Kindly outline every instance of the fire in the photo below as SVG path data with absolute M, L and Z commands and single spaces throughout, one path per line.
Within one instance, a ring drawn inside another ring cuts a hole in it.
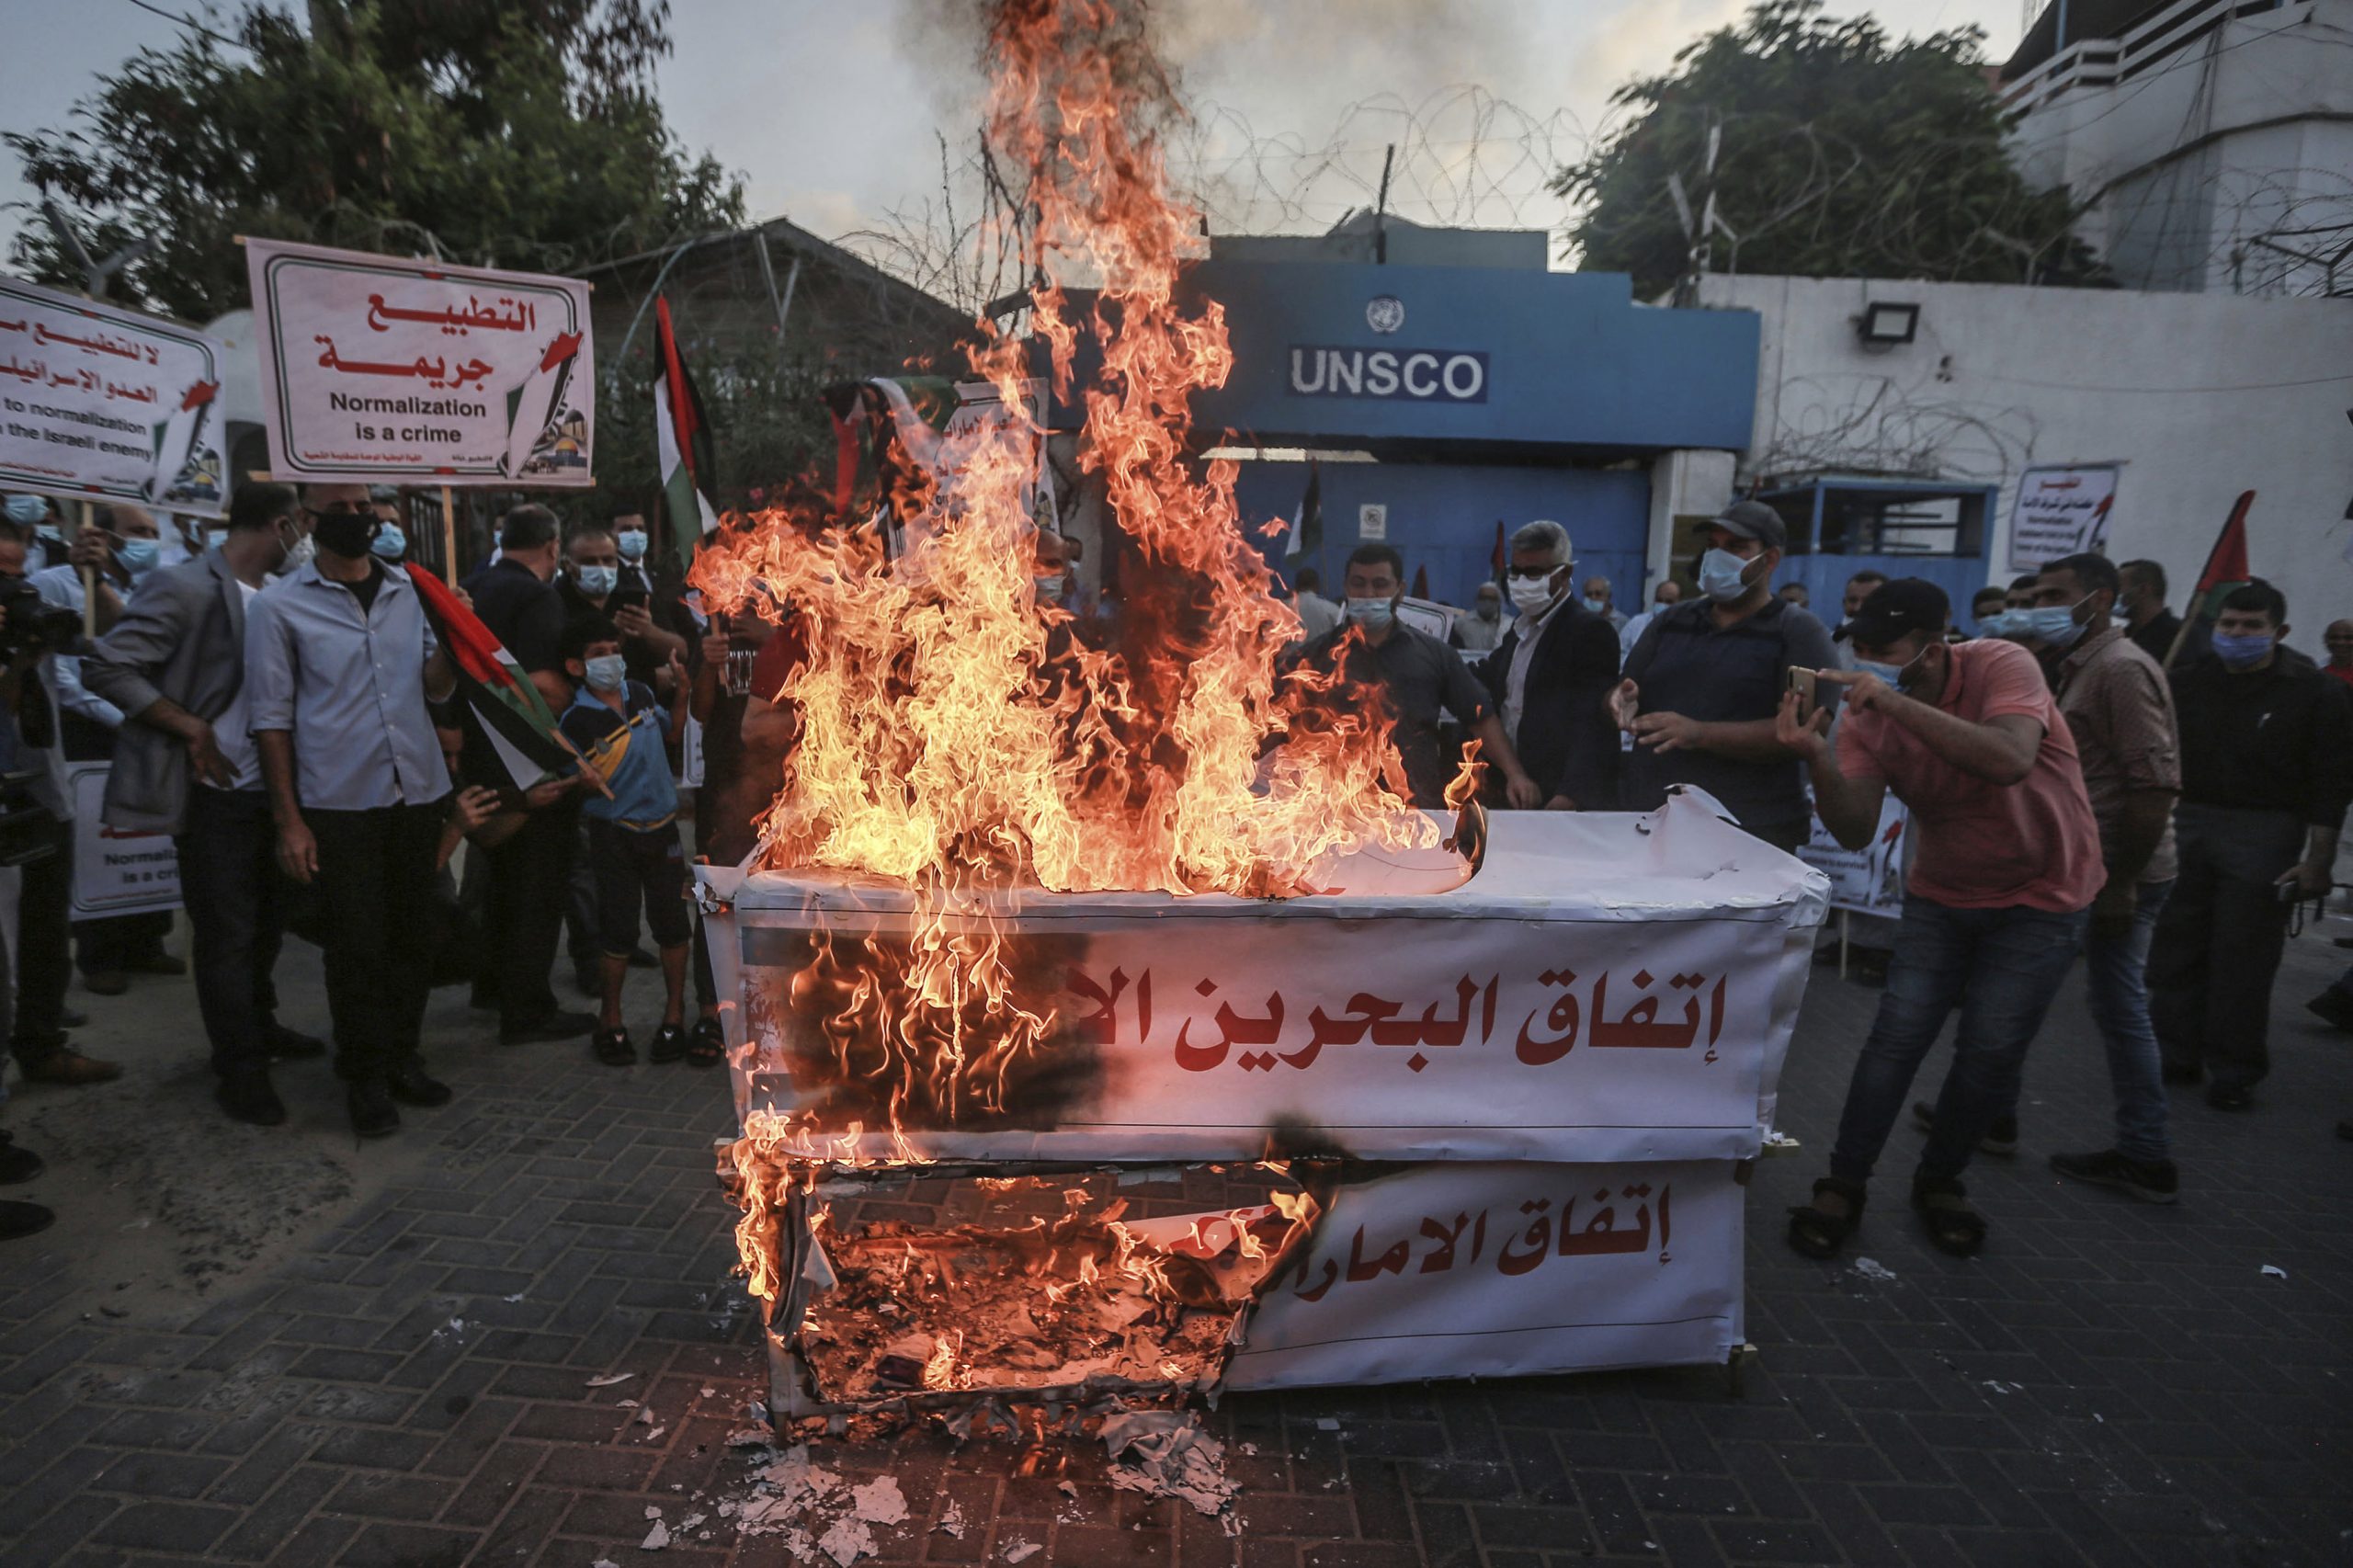
M 1199 214 L 1170 190 L 1159 133 L 1182 114 L 1152 50 L 1141 6 L 1107 0 L 993 0 L 985 54 L 995 72 L 987 134 L 998 163 L 1023 174 L 1034 276 L 1027 332 L 1046 347 L 1057 397 L 1070 396 L 1082 339 L 1100 355 L 1084 388 L 1080 459 L 1137 558 L 1124 576 L 1117 637 L 1107 641 L 1035 595 L 1031 489 L 1044 437 L 1029 403 L 1029 344 L 980 322 L 969 368 L 995 385 L 1008 416 L 949 436 L 902 421 L 903 439 L 923 460 L 892 486 L 893 539 L 869 521 L 773 511 L 733 522 L 697 560 L 691 580 L 716 608 L 799 617 L 801 656 L 780 692 L 796 714 L 798 742 L 760 834 L 759 865 L 858 872 L 915 892 L 911 930 L 822 937 L 786 999 L 857 1116 L 752 1114 L 735 1155 L 747 1202 L 738 1233 L 753 1293 L 773 1303 L 790 1288 L 774 1256 L 785 1186 L 809 1180 L 807 1161 L 921 1161 L 923 1128 L 972 1125 L 1012 1109 L 1028 1063 L 1051 1050 L 1058 1021 L 988 913 L 1026 889 L 1290 896 L 1310 892 L 1320 861 L 1369 845 L 1427 847 L 1438 834 L 1390 788 L 1396 758 L 1381 703 L 1328 702 L 1330 679 L 1279 671 L 1279 654 L 1302 633 L 1238 515 L 1234 464 L 1188 459 L 1190 398 L 1224 381 L 1233 363 L 1221 307 L 1179 304 L 1178 274 L 1200 231 Z M 1085 1254 L 1074 1278 L 1091 1287 L 1100 1265 Z

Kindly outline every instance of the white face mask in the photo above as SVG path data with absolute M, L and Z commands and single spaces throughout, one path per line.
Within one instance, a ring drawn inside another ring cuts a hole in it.
M 647 551 L 649 541 L 647 533 L 641 529 L 622 529 L 616 536 L 619 553 L 625 561 L 635 562 L 643 558 Z
M 1745 597 L 1750 587 L 1744 574 L 1750 562 L 1720 548 L 1710 548 L 1701 558 L 1698 573 L 1700 588 L 1712 600 L 1719 603 L 1732 603 Z
M 618 692 L 623 688 L 626 677 L 625 655 L 616 653 L 593 657 L 584 661 L 585 683 L 594 690 L 605 693 Z
M 1551 604 L 1555 596 L 1552 581 L 1557 573 L 1533 578 L 1513 575 L 1507 579 L 1507 591 L 1516 608 L 1526 615 L 1535 615 Z
M 1065 578 L 1060 574 L 1051 575 L 1033 575 L 1033 588 L 1035 597 L 1040 602 L 1057 603 L 1063 598 L 1065 585 Z

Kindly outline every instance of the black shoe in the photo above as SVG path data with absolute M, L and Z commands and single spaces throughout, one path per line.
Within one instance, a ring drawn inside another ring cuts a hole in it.
M 2230 1112 L 2251 1110 L 2253 1104 L 2251 1090 L 2244 1085 L 2217 1083 L 2210 1087 L 2205 1096 L 2206 1102 L 2211 1108 Z
M 34 1234 L 48 1228 L 55 1221 L 53 1211 L 40 1205 L 18 1200 L 0 1200 L 0 1241 L 13 1240 Z
M 2353 1031 L 2353 997 L 2333 985 L 2306 1003 L 2307 1009 L 2339 1030 Z
M 270 1056 L 275 1061 L 316 1059 L 324 1055 L 327 1048 L 324 1040 L 281 1025 L 273 1024 L 264 1032 Z
M 577 1039 L 597 1028 L 597 1016 L 588 1012 L 560 1009 L 510 1025 L 502 1025 L 499 1043 L 508 1045 Z
M 417 1062 L 406 1061 L 395 1066 L 386 1076 L 385 1087 L 392 1099 L 403 1105 L 429 1108 L 446 1105 L 452 1097 L 452 1091 L 448 1085 L 430 1077 Z
M 2202 1066 L 2194 1064 L 2183 1066 L 2167 1063 L 2162 1067 L 2161 1074 L 2162 1083 L 2170 1085 L 2193 1085 L 2204 1081 L 2204 1073 Z
M 0 1145 L 0 1186 L 19 1185 L 35 1180 L 45 1170 L 45 1162 L 37 1154 L 28 1150 L 17 1147 L 11 1143 Z
M 1995 1119 L 1977 1145 L 1980 1153 L 1999 1156 L 2014 1156 L 2019 1144 L 2017 1120 L 2014 1115 Z M 1931 1101 L 1914 1101 L 1913 1110 L 1915 1120 L 1924 1130 L 1934 1128 L 1935 1108 Z
M 647 1061 L 656 1063 L 665 1063 L 678 1061 L 685 1055 L 688 1048 L 688 1036 L 682 1026 L 665 1023 L 659 1028 L 649 1045 Z
M 287 1109 L 265 1072 L 222 1079 L 214 1088 L 216 1101 L 232 1120 L 260 1127 L 277 1127 L 288 1120 Z
M 2170 1205 L 2177 1201 L 2177 1172 L 2172 1161 L 2144 1162 L 2131 1159 L 2112 1149 L 2080 1154 L 2054 1153 L 2049 1159 L 2050 1168 L 2060 1176 L 2083 1182 L 2117 1188 L 2143 1202 Z
M 137 955 L 126 960 L 124 967 L 129 972 L 162 976 L 180 976 L 188 973 L 188 966 L 185 960 L 158 949 Z
M 687 1053 L 687 1060 L 690 1065 L 700 1067 L 720 1065 L 725 1061 L 725 1041 L 722 1027 L 717 1018 L 702 1017 L 695 1024 Z
M 380 1082 L 354 1082 L 347 1090 L 347 1108 L 355 1135 L 364 1139 L 385 1137 L 396 1132 L 400 1126 L 399 1112 L 385 1085 Z
M 600 1063 L 612 1066 L 624 1066 L 635 1063 L 637 1054 L 626 1028 L 597 1030 L 592 1041 L 592 1052 Z
M 88 1015 L 77 1009 L 69 1006 L 59 1008 L 58 1021 L 61 1028 L 69 1029 L 86 1026 L 89 1022 Z

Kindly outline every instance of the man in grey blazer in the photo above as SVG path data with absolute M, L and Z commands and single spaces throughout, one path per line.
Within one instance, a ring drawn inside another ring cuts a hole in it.
M 225 539 L 203 556 L 153 572 L 112 629 L 94 644 L 82 667 L 85 687 L 124 712 L 104 802 L 104 819 L 111 827 L 174 835 L 183 898 L 192 926 L 197 994 L 219 1080 L 215 1097 L 232 1119 L 265 1127 L 281 1124 L 287 1113 L 268 1077 L 274 1057 L 322 1055 L 324 1044 L 277 1023 L 272 973 L 282 934 L 275 828 L 245 716 L 244 676 L 246 606 L 287 559 L 302 530 L 294 490 L 285 484 L 256 483 L 241 487 L 233 497 Z

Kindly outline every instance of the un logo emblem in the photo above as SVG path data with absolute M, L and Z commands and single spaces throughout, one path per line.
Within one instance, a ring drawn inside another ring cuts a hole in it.
M 1405 310 L 1403 301 L 1394 296 L 1383 295 L 1372 298 L 1366 306 L 1366 323 L 1374 333 L 1384 335 L 1394 334 L 1404 323 Z

